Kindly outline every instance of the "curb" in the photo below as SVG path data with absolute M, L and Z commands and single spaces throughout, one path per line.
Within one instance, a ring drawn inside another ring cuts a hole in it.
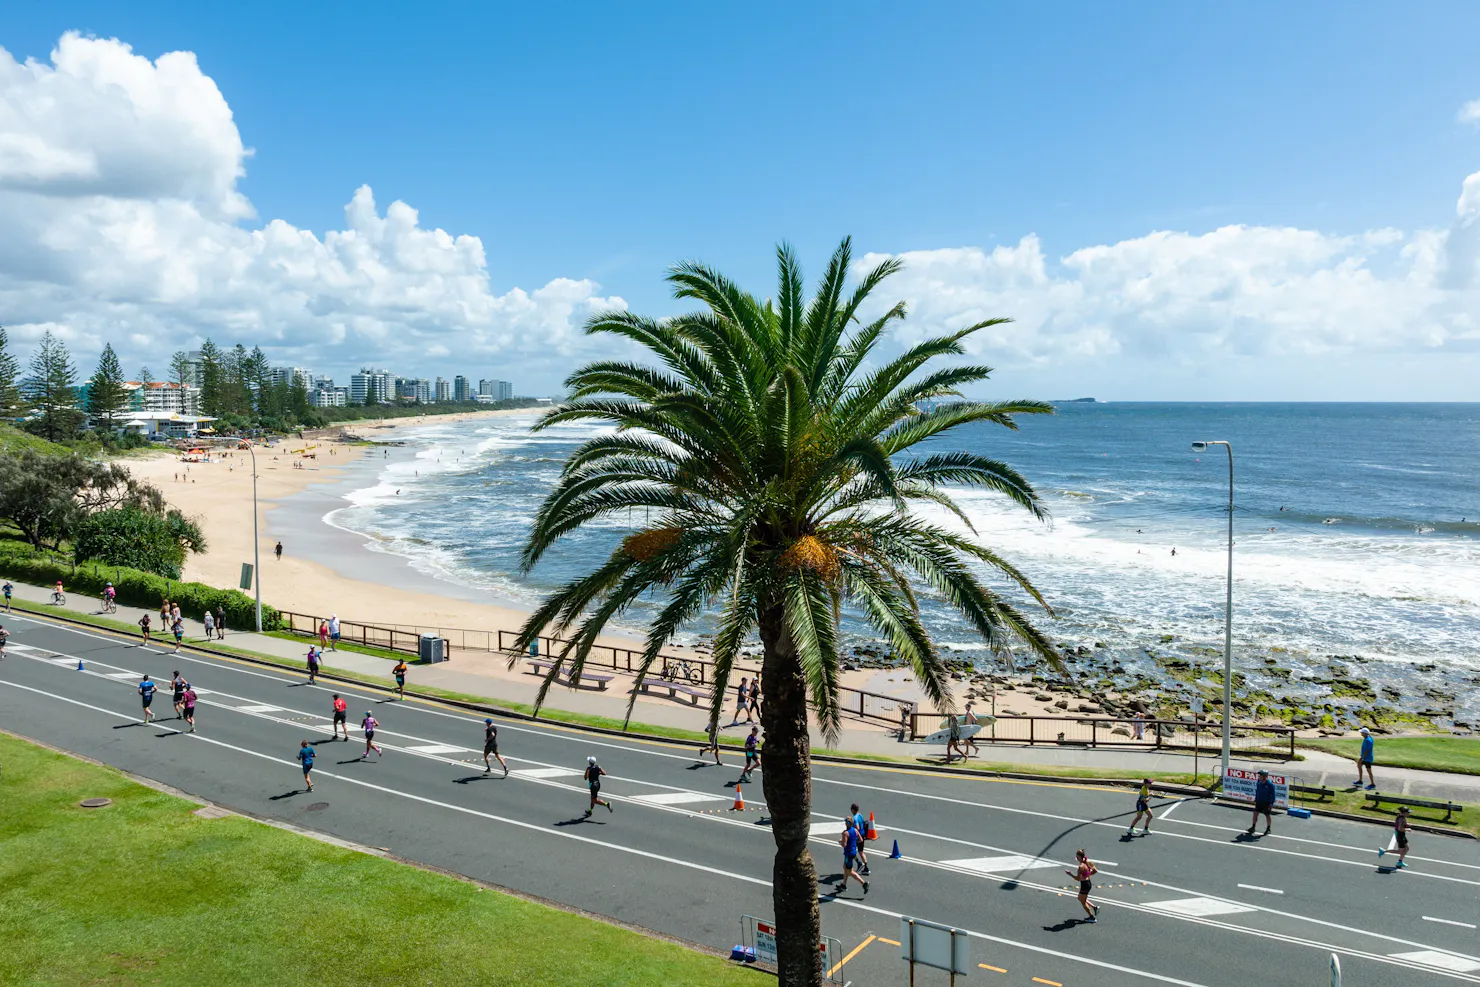
M 1337 810 L 1324 809 L 1317 806 L 1305 805 L 1301 807 L 1307 809 L 1313 814 L 1311 815 L 1377 825 L 1389 830 L 1393 827 L 1390 821 Z M 1467 831 L 1442 827 L 1424 823 L 1410 822 L 1409 829 L 1435 835 L 1471 840 L 1476 840 L 1480 838 Z M 1241 802 L 1235 802 L 1219 797 L 1213 797 L 1213 804 L 1250 812 L 1250 806 Z

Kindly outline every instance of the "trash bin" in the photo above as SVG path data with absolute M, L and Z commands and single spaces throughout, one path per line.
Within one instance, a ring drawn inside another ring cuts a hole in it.
M 432 663 L 441 662 L 447 660 L 444 639 L 435 634 L 428 633 L 420 635 L 419 646 L 419 658 L 421 662 Z

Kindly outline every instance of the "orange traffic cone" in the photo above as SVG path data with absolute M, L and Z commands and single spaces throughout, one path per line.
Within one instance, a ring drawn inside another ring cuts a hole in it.
M 870 812 L 867 825 L 866 836 L 866 840 L 877 840 L 878 836 L 876 828 L 874 814 Z
M 741 788 L 737 783 L 735 791 L 735 799 L 731 810 L 738 811 L 744 810 L 745 807 Z

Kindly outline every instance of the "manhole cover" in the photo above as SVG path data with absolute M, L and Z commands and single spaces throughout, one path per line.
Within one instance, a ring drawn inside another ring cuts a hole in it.
M 80 807 L 91 808 L 103 807 L 111 804 L 112 800 L 108 798 L 99 798 L 88 798 L 79 803 Z
M 329 803 L 325 802 L 316 802 L 306 806 L 306 811 L 320 811 L 329 807 Z

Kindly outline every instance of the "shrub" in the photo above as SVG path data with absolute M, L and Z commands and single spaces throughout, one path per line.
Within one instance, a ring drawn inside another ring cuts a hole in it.
M 199 545 L 202 539 L 196 526 L 174 510 L 163 516 L 129 507 L 101 511 L 87 516 L 76 525 L 72 536 L 74 554 L 79 561 L 92 561 L 115 566 L 127 566 L 170 579 L 181 578 L 186 544 Z
M 107 582 L 113 581 L 119 603 L 156 610 L 165 597 L 179 604 L 183 614 L 199 620 L 207 609 L 223 608 L 228 628 L 240 630 L 254 627 L 254 599 L 241 591 L 220 589 L 195 582 L 181 582 L 129 567 L 87 562 L 79 563 L 75 569 L 68 563 L 44 557 L 16 541 L 0 547 L 0 576 L 46 587 L 61 579 L 69 592 L 100 597 Z M 264 604 L 262 610 L 263 630 L 277 629 L 282 622 L 277 610 Z

